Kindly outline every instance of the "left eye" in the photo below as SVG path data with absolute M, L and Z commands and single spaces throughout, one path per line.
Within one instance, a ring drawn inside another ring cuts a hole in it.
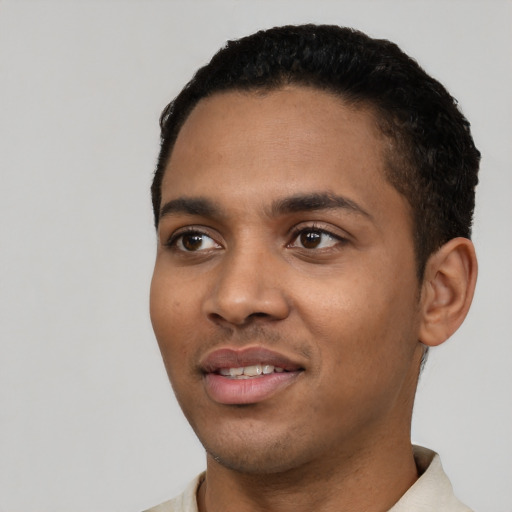
M 306 249 L 319 249 L 332 247 L 339 243 L 340 239 L 325 231 L 316 229 L 305 229 L 300 231 L 290 245 L 292 247 L 298 247 Z
M 180 250 L 188 252 L 192 252 L 211 249 L 220 247 L 212 238 L 205 234 L 200 232 L 188 232 L 190 233 L 185 233 L 178 236 L 176 238 L 173 242 L 176 247 Z

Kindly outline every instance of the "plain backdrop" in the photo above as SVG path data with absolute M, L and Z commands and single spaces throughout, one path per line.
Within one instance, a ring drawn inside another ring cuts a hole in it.
M 385 1 L 297 1 L 0 1 L 0 512 L 135 512 L 174 496 L 204 465 L 204 454 L 174 400 L 152 332 L 148 312 L 148 291 L 155 249 L 149 190 L 159 143 L 158 115 L 163 107 L 226 40 L 279 24 L 320 22 L 354 26 L 374 36 L 392 39 L 448 87 L 471 122 L 476 143 L 483 153 L 474 236 L 480 263 L 480 277 L 472 310 L 462 329 L 446 344 L 433 351 L 420 383 L 413 424 L 413 440 L 439 451 L 459 498 L 478 511 L 512 512 L 512 336 L 512 199 L 512 59 L 512 3 L 508 1 Z

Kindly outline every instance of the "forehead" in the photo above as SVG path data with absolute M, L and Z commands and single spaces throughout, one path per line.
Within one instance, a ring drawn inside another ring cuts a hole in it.
M 338 193 L 369 205 L 385 201 L 382 193 L 383 187 L 397 193 L 385 178 L 385 150 L 387 141 L 378 128 L 373 112 L 369 109 L 351 106 L 332 94 L 303 86 L 290 86 L 267 92 L 245 92 L 233 91 L 216 94 L 199 102 L 185 122 L 178 136 L 164 175 L 162 190 L 162 204 L 178 196 L 213 196 L 232 205 L 244 203 L 258 192 L 261 200 L 280 196 L 320 191 Z

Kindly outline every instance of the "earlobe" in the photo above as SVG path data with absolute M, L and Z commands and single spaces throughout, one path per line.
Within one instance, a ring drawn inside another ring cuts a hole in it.
M 428 346 L 434 346 L 439 345 L 448 339 L 458 328 L 466 317 L 473 298 L 477 275 L 477 261 L 473 244 L 469 239 L 459 237 L 451 240 L 444 245 L 430 257 L 427 263 L 422 287 L 421 308 L 421 323 L 419 333 L 419 341 Z

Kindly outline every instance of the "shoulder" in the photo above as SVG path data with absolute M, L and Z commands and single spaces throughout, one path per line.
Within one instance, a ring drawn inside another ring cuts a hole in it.
M 414 484 L 404 495 L 399 501 L 389 512 L 437 512 L 441 510 L 444 512 L 473 512 L 469 508 L 459 501 L 454 494 L 452 486 L 446 474 L 443 469 L 439 455 L 432 451 L 422 447 L 414 446 L 414 455 L 418 471 L 419 478 Z
M 187 487 L 183 493 L 173 499 L 146 510 L 143 512 L 198 512 L 196 497 L 197 490 L 204 478 L 204 472 L 195 478 Z

